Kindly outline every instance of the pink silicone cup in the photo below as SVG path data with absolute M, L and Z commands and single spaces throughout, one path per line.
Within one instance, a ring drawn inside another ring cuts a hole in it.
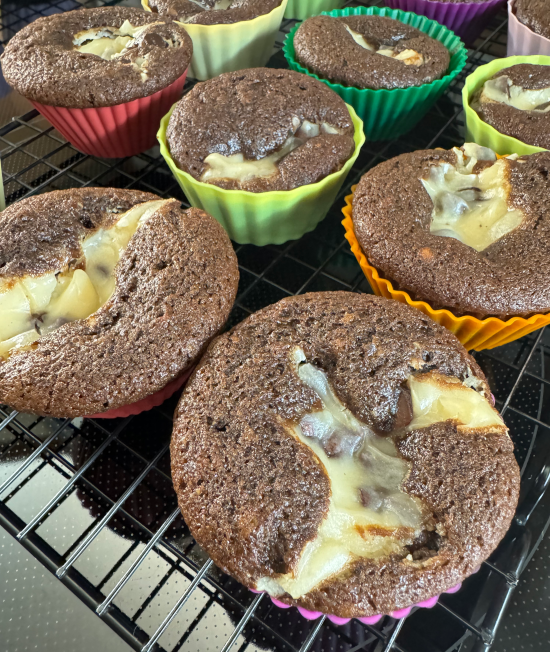
M 390 612 L 388 615 L 394 618 L 399 619 L 405 618 L 410 614 L 413 607 L 428 608 L 433 608 L 441 596 L 437 595 L 403 609 Z M 305 618 L 309 620 L 314 620 L 324 615 L 322 612 L 309 610 L 299 606 L 297 608 L 300 614 Z M 373 616 L 358 617 L 356 619 L 364 624 L 373 625 L 380 621 L 384 615 L 371 615 Z M 351 618 L 345 618 L 326 613 L 326 617 L 333 623 L 337 625 L 343 625 L 350 622 Z M 270 596 L 272 603 L 276 606 L 282 609 L 288 609 L 290 606 Z M 461 582 L 443 592 L 450 594 L 456 593 L 461 587 Z M 254 589 L 248 589 L 254 593 L 262 593 Z
M 102 419 L 107 419 L 122 418 L 136 415 L 149 410 L 160 405 L 183 386 L 191 374 L 194 368 L 192 367 L 181 376 L 172 381 L 160 390 L 134 403 L 101 413 L 86 416 L 85 418 Z
M 514 12 L 516 0 L 508 0 L 508 27 L 507 56 L 524 55 L 543 55 L 550 56 L 550 40 L 534 32 L 528 27 L 519 21 Z
M 387 7 L 412 12 L 426 17 L 446 26 L 462 39 L 467 44 L 471 44 L 482 32 L 486 25 L 500 7 L 504 5 L 505 0 L 488 0 L 480 2 L 439 2 L 435 0 L 386 0 Z
M 152 95 L 117 105 L 108 107 L 78 109 L 50 106 L 31 101 L 34 107 L 75 147 L 86 154 L 104 158 L 120 158 L 138 154 L 157 144 L 156 135 L 162 118 L 181 97 L 187 74 L 187 69 L 184 74 L 177 79 L 170 85 Z

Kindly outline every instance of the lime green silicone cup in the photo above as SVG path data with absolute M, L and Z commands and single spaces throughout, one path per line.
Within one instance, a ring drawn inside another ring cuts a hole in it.
M 285 12 L 287 0 L 281 0 L 281 4 L 273 9 L 269 14 L 263 14 L 252 19 L 235 23 L 207 25 L 174 21 L 187 31 L 193 42 L 193 55 L 189 69 L 189 76 L 194 79 L 205 80 L 215 77 L 223 73 L 248 68 L 265 66 L 272 54 L 275 42 Z M 141 0 L 143 9 L 150 12 L 149 0 Z
M 303 20 L 315 15 L 332 10 L 341 8 L 343 5 L 345 0 L 288 0 L 288 4 L 284 17 L 290 19 Z
M 378 15 L 392 18 L 421 30 L 444 45 L 449 50 L 451 57 L 447 74 L 443 77 L 421 86 L 387 90 L 360 89 L 331 82 L 315 75 L 299 64 L 295 58 L 294 37 L 299 25 L 290 31 L 285 41 L 283 49 L 290 68 L 315 78 L 323 82 L 343 98 L 346 103 L 352 106 L 364 123 L 364 128 L 367 139 L 371 141 L 393 139 L 411 130 L 447 89 L 450 84 L 464 68 L 467 57 L 467 51 L 462 41 L 451 31 L 437 22 L 410 12 L 374 7 L 357 7 L 323 13 L 330 16 Z
M 462 93 L 463 105 L 465 114 L 466 132 L 466 141 L 473 142 L 490 148 L 500 155 L 509 155 L 515 153 L 522 155 L 527 155 L 546 150 L 542 148 L 529 145 L 515 138 L 500 133 L 495 128 L 484 122 L 470 105 L 471 100 L 476 92 L 483 84 L 500 70 L 522 63 L 550 65 L 550 56 L 534 55 L 530 56 L 514 56 L 506 58 L 496 59 L 485 65 L 479 67 L 466 78 Z
M 260 246 L 268 244 L 280 244 L 289 240 L 297 239 L 314 228 L 327 214 L 354 163 L 365 140 L 361 122 L 352 107 L 348 106 L 355 130 L 354 134 L 355 150 L 342 169 L 313 184 L 302 186 L 289 191 L 275 191 L 260 193 L 224 189 L 214 185 L 200 182 L 189 174 L 179 169 L 171 156 L 166 139 L 166 131 L 173 109 L 162 119 L 160 128 L 157 134 L 161 153 L 192 206 L 200 208 L 212 215 L 224 228 L 232 240 L 240 244 L 254 244 Z

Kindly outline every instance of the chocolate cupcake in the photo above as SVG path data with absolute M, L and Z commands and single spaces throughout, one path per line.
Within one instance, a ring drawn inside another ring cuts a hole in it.
M 535 33 L 550 40 L 550 13 L 547 0 L 516 0 L 515 5 L 515 13 L 519 21 L 525 25 Z
M 471 105 L 483 121 L 490 125 L 502 134 L 510 136 L 530 145 L 550 149 L 550 66 L 523 63 L 500 70 L 482 85 L 472 100 Z
M 29 24 L 11 39 L 1 57 L 2 71 L 7 82 L 29 100 L 52 106 L 72 108 L 93 108 L 111 106 L 151 95 L 168 86 L 186 71 L 192 57 L 192 42 L 184 29 L 172 21 L 137 9 L 125 7 L 104 7 L 66 12 L 41 18 Z
M 281 5 L 282 0 L 148 0 L 148 6 L 152 12 L 183 23 L 208 25 L 221 24 L 230 24 L 243 21 L 248 21 L 271 12 L 277 7 Z
M 449 68 L 450 56 L 446 47 L 420 30 L 388 17 L 373 15 L 355 15 L 336 17 L 322 15 L 307 19 L 298 29 L 294 37 L 294 48 L 297 61 L 311 72 L 334 83 L 338 83 L 362 89 L 389 89 L 419 86 L 441 78 Z
M 172 21 L 137 9 L 122 7 L 104 7 L 66 12 L 41 18 L 26 26 L 10 40 L 1 58 L 3 73 L 8 83 L 34 104 L 68 140 L 87 153 L 104 156 L 111 150 L 114 157 L 143 152 L 144 145 L 151 146 L 161 117 L 181 93 L 193 50 L 192 42 L 185 29 Z M 122 108 L 117 115 L 117 106 Z
M 347 106 L 337 95 L 320 82 L 288 70 L 260 68 L 227 73 L 207 82 L 197 85 L 178 102 L 170 118 L 166 135 L 170 153 L 179 168 L 200 181 L 228 189 L 238 189 L 256 193 L 277 190 L 288 190 L 317 182 L 342 168 L 354 151 L 354 128 Z
M 144 9 L 172 18 L 185 28 L 193 40 L 194 54 L 189 75 L 200 80 L 206 80 L 227 72 L 266 65 L 273 52 L 275 41 L 284 16 L 287 0 L 141 0 Z
M 447 308 L 455 315 L 472 315 L 480 319 L 492 316 L 505 319 L 515 316 L 525 317 L 550 312 L 550 183 L 548 179 L 550 153 L 544 152 L 518 158 L 516 155 L 498 160 L 492 150 L 469 143 L 459 149 L 419 151 L 402 155 L 380 164 L 363 176 L 354 194 L 352 218 L 357 239 L 370 264 L 396 287 L 408 293 L 413 300 L 426 301 L 434 309 Z
M 438 594 L 470 575 L 493 550 L 508 529 L 517 503 L 520 477 L 507 429 L 491 403 L 490 391 L 483 373 L 453 335 L 414 309 L 377 297 L 347 293 L 316 293 L 285 299 L 253 315 L 211 344 L 183 395 L 176 413 L 171 449 L 172 475 L 182 513 L 194 537 L 220 568 L 250 588 L 266 591 L 283 603 L 346 618 L 388 613 Z
M 178 201 L 162 199 L 149 193 L 114 189 L 88 188 L 52 192 L 20 201 L 7 208 L 0 216 L 0 341 L 0 401 L 22 411 L 60 417 L 73 417 L 105 412 L 142 400 L 185 374 L 195 364 L 210 341 L 225 323 L 235 297 L 238 279 L 236 257 L 224 231 L 208 214 L 196 209 L 182 210 Z

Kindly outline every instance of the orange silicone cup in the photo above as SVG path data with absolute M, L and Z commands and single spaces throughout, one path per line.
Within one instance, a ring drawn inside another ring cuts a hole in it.
M 419 310 L 439 324 L 451 331 L 460 341 L 466 349 L 482 350 L 491 349 L 509 343 L 545 326 L 550 323 L 550 313 L 545 315 L 541 314 L 534 315 L 529 318 L 513 317 L 505 321 L 494 317 L 479 319 L 469 315 L 457 317 L 447 309 L 433 309 L 427 302 L 413 300 L 408 293 L 401 290 L 395 290 L 391 282 L 381 277 L 377 269 L 370 265 L 356 238 L 352 218 L 352 208 L 353 194 L 357 186 L 352 186 L 352 194 L 345 197 L 346 205 L 342 210 L 345 217 L 342 223 L 346 231 L 345 237 L 350 244 L 351 248 L 373 291 L 377 295 L 404 303 Z

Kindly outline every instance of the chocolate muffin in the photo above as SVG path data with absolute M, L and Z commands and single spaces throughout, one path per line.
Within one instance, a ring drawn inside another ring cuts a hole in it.
M 295 34 L 294 41 L 296 60 L 311 72 L 329 81 L 363 89 L 390 89 L 417 86 L 439 79 L 445 74 L 450 62 L 450 53 L 443 44 L 417 29 L 388 17 L 369 15 L 334 17 L 322 15 L 310 18 L 303 22 Z
M 354 194 L 352 217 L 356 236 L 369 262 L 398 288 L 407 291 L 415 299 L 427 301 L 434 308 L 448 308 L 456 315 L 471 314 L 479 318 L 494 316 L 504 318 L 550 312 L 550 182 L 548 176 L 550 153 L 544 152 L 519 158 L 515 155 L 497 160 L 492 150 L 469 143 L 459 149 L 419 151 L 402 155 L 380 164 L 363 176 Z
M 147 4 L 153 12 L 180 22 L 208 25 L 219 24 L 230 24 L 238 22 L 251 20 L 261 15 L 267 14 L 277 7 L 281 5 L 282 0 L 147 0 Z
M 316 182 L 341 169 L 354 151 L 354 127 L 348 110 L 343 100 L 324 84 L 300 73 L 279 69 L 256 68 L 228 73 L 197 85 L 176 104 L 167 128 L 167 140 L 170 152 L 178 167 L 198 180 L 228 189 L 240 189 L 253 192 L 291 189 Z
M 125 7 L 104 7 L 66 12 L 37 19 L 18 32 L 9 42 L 1 58 L 3 74 L 7 82 L 28 99 L 47 105 L 70 108 L 86 108 L 112 106 L 148 96 L 168 86 L 184 74 L 190 63 L 193 49 L 192 42 L 185 29 L 172 21 L 137 9 Z
M 176 412 L 171 448 L 172 474 L 182 513 L 194 537 L 220 568 L 247 586 L 265 591 L 285 603 L 344 617 L 358 617 L 390 612 L 432 597 L 469 576 L 494 549 L 509 527 L 518 500 L 519 472 L 506 427 L 490 402 L 490 389 L 479 367 L 451 333 L 411 307 L 378 297 L 330 291 L 288 298 L 255 314 L 212 343 L 183 394 Z
M 214 219 L 199 209 L 182 210 L 177 200 L 164 200 L 153 194 L 130 190 L 87 188 L 57 191 L 26 199 L 7 207 L 0 215 L 0 386 L 0 401 L 18 410 L 59 417 L 73 417 L 105 412 L 137 401 L 163 388 L 195 364 L 212 338 L 226 322 L 236 294 L 238 275 L 236 258 L 227 235 Z
M 550 149 L 550 65 L 517 64 L 499 71 L 478 90 L 472 101 L 471 105 L 483 121 L 494 127 L 501 133 L 518 139 L 525 143 L 543 148 Z
M 515 7 L 515 12 L 519 21 L 527 26 L 534 32 L 546 38 L 550 39 L 550 9 L 548 0 L 516 0 Z

